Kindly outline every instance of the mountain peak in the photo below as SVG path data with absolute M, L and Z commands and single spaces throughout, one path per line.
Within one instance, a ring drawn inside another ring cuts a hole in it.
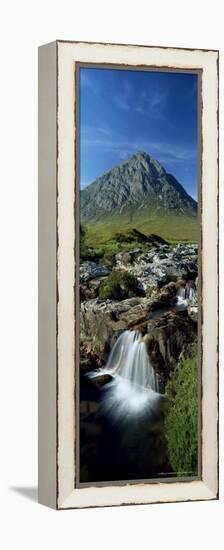
M 178 181 L 172 176 L 168 174 L 159 161 L 155 159 L 144 151 L 138 151 L 129 158 L 106 173 L 99 177 L 85 189 L 81 193 L 81 218 L 87 221 L 114 214 L 125 215 L 125 213 L 139 211 L 139 215 L 144 212 L 147 215 L 166 215 L 170 213 L 180 215 L 195 215 L 197 210 L 197 204 L 187 193 Z
M 135 152 L 129 159 L 128 159 L 124 162 L 131 163 L 141 163 L 142 167 L 149 171 L 151 170 L 153 172 L 153 176 L 165 176 L 166 172 L 158 160 L 154 158 L 149 154 L 142 150 Z
M 140 150 L 138 151 L 131 156 L 134 157 L 141 157 L 150 159 L 151 158 L 149 154 L 142 150 Z

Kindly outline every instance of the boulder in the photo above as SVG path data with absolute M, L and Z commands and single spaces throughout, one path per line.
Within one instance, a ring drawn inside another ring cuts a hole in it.
M 98 277 L 100 278 L 91 279 L 84 283 L 80 283 L 80 299 L 81 301 L 95 299 L 93 298 L 97 298 L 101 282 L 106 278 L 104 277 Z
M 194 280 L 197 276 L 198 269 L 197 260 L 197 245 L 181 245 L 173 248 L 167 245 L 162 245 L 158 247 L 154 247 L 150 250 L 146 252 L 139 249 L 132 251 L 116 254 L 116 268 L 128 270 L 138 279 L 139 284 L 147 297 L 149 297 L 156 292 L 162 287 L 170 282 L 176 282 L 181 279 L 185 281 L 189 279 Z
M 196 323 L 198 322 L 198 306 L 193 306 L 189 305 L 187 309 L 188 314 L 191 320 Z
M 101 265 L 91 261 L 85 261 L 87 262 L 83 262 L 80 266 L 80 283 L 89 281 L 91 279 L 102 277 L 106 276 L 110 274 L 112 270 L 109 266 Z
M 125 267 L 129 264 L 134 264 L 139 256 L 142 254 L 142 249 L 138 248 L 136 248 L 128 251 L 120 252 L 115 255 L 115 258 L 116 266 L 119 268 Z
M 91 377 L 91 382 L 95 387 L 100 388 L 107 384 L 113 380 L 113 378 L 110 374 L 106 373 L 101 373 L 94 377 Z

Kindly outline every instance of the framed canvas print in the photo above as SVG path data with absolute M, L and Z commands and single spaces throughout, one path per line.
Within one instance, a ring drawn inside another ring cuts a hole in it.
M 56 509 L 218 499 L 218 132 L 218 51 L 126 45 L 96 44 L 57 41 L 39 48 L 39 501 Z

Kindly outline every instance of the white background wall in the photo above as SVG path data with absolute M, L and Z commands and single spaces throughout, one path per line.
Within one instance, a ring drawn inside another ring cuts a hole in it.
M 224 389 L 223 362 L 223 257 L 220 258 L 221 298 L 220 402 L 220 482 L 220 501 L 210 502 L 98 509 L 77 511 L 55 512 L 35 503 L 37 479 L 37 46 L 59 38 L 64 39 L 220 49 L 221 58 L 220 105 L 221 109 L 220 128 L 220 195 L 223 208 L 223 111 L 224 71 L 223 56 L 224 46 L 222 2 L 217 0 L 211 2 L 186 0 L 149 1 L 95 0 L 64 0 L 58 3 L 54 0 L 10 0 L 1 5 L 0 92 L 1 172 L 0 189 L 1 193 L 0 208 L 1 293 L 0 304 L 1 325 L 0 432 L 1 449 L 0 456 L 0 476 L 1 480 L 0 499 L 0 539 L 3 550 L 14 549 L 67 548 L 67 544 L 82 549 L 164 548 L 173 550 L 210 547 L 219 549 L 223 547 L 224 499 L 224 455 L 223 432 Z M 223 215 L 221 211 L 220 247 L 223 251 Z

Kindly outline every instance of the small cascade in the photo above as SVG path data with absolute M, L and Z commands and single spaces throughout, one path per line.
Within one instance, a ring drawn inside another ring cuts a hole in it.
M 186 287 L 182 287 L 178 288 L 176 296 L 176 309 L 181 310 L 182 310 L 186 309 L 191 301 L 192 301 L 195 291 L 193 287 L 189 285 L 184 286 Z
M 191 301 L 193 297 L 194 289 L 191 287 L 186 287 L 185 291 L 186 293 L 186 299 L 189 299 L 187 300 Z
M 142 339 L 141 333 L 134 331 L 126 331 L 120 335 L 113 348 L 109 357 L 105 370 L 109 373 L 118 375 L 138 386 L 145 388 L 150 388 L 155 391 L 158 391 L 158 381 L 157 376 L 150 362 L 145 343 Z
M 179 288 L 178 288 L 176 296 L 180 298 L 182 298 L 182 300 L 186 299 L 186 289 L 185 287 L 181 287 Z
M 109 413 L 116 420 L 126 419 L 131 416 L 147 414 L 149 415 L 154 412 L 158 402 L 162 396 L 159 393 L 159 385 L 158 376 L 155 372 L 151 364 L 147 351 L 145 343 L 140 332 L 127 330 L 122 333 L 114 345 L 105 368 L 96 371 L 89 374 L 90 378 L 110 374 L 113 380 L 104 386 L 104 391 L 102 399 L 102 405 L 105 411 Z

